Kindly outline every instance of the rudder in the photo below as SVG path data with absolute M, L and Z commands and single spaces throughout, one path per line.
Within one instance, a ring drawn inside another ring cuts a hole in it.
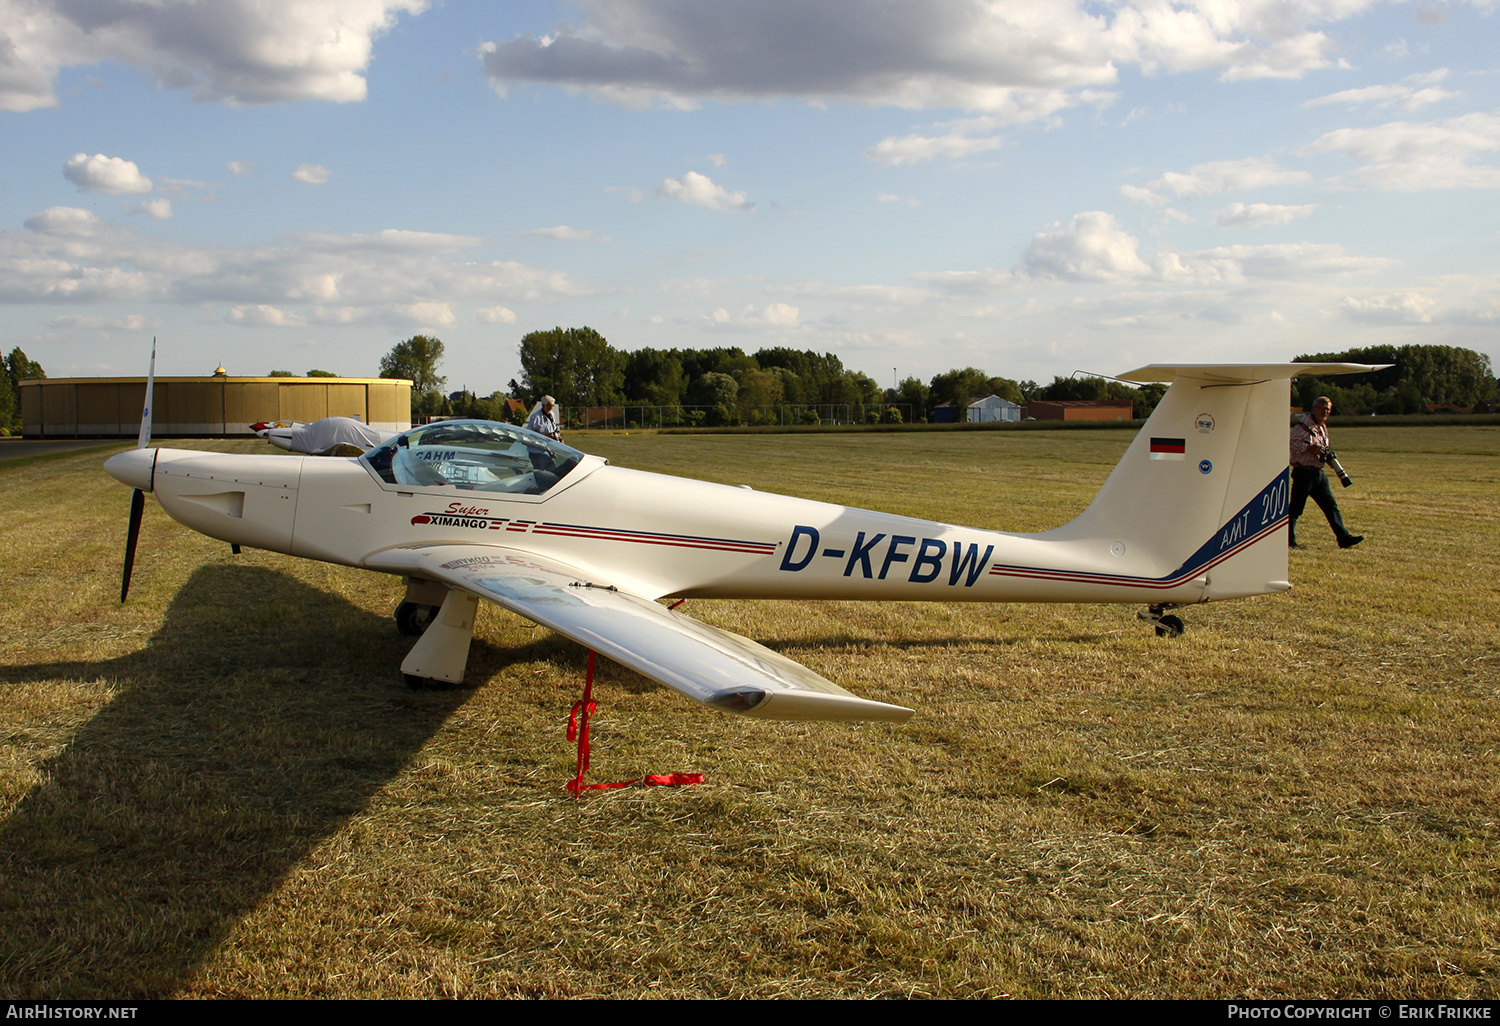
M 1120 376 L 1126 381 L 1170 381 L 1169 389 L 1088 508 L 1072 522 L 1047 534 L 1051 538 L 1101 546 L 1151 578 L 1178 580 L 1186 587 L 1197 586 L 1196 601 L 1216 600 L 1288 590 L 1285 535 L 1288 496 L 1287 449 L 1290 380 L 1294 375 L 1351 373 L 1376 369 L 1361 364 L 1303 364 L 1255 365 L 1151 365 Z

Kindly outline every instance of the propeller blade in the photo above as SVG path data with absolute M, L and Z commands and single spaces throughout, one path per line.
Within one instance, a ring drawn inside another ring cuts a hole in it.
M 122 578 L 120 601 L 124 603 L 128 594 L 141 522 L 144 508 L 144 492 L 136 488 L 132 494 Z
M 124 604 L 128 594 L 144 507 L 144 491 L 137 487 L 132 494 L 123 567 L 120 601 Z M 138 436 L 137 451 L 147 448 L 150 442 L 152 423 L 152 407 L 154 400 L 154 368 L 156 353 L 156 338 L 153 337 L 151 354 L 145 391 L 141 423 Z M 152 468 L 154 478 L 154 456 Z
M 152 414 L 152 406 L 154 399 L 154 367 L 156 352 L 156 337 L 153 341 L 144 401 L 141 425 L 139 431 L 137 449 L 148 448 L 151 436 Z

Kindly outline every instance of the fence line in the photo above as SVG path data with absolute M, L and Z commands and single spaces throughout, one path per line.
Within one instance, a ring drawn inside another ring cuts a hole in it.
M 912 406 L 908 404 L 873 403 L 869 404 L 785 404 L 750 407 L 748 412 L 738 407 L 731 409 L 720 406 L 658 406 L 636 405 L 559 407 L 559 424 L 572 430 L 710 426 L 823 424 L 910 423 L 912 418 Z

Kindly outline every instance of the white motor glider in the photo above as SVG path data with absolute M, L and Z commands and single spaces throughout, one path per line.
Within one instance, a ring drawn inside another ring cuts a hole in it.
M 762 718 L 904 721 L 912 710 L 857 697 L 806 668 L 748 639 L 669 610 L 660 599 L 715 598 L 1143 603 L 1159 634 L 1181 634 L 1177 606 L 1285 591 L 1287 575 L 1289 379 L 1373 370 L 1361 364 L 1280 365 L 1152 365 L 1121 376 L 1137 382 L 1171 382 L 1167 392 L 1087 510 L 1067 525 L 1032 535 L 972 529 L 623 468 L 522 429 L 486 421 L 446 421 L 401 433 L 354 459 L 235 455 L 148 447 L 149 417 L 144 418 L 140 446 L 106 461 L 107 472 L 134 489 L 121 601 L 125 600 L 144 491 L 151 491 L 174 520 L 230 543 L 403 576 L 408 590 L 395 615 L 400 630 L 419 639 L 401 666 L 410 683 L 462 681 L 478 599 L 488 599 L 712 707 Z
M 250 426 L 251 430 L 274 446 L 288 451 L 319 456 L 357 456 L 393 437 L 397 433 L 377 430 L 351 417 L 330 417 L 309 423 L 291 422 L 261 422 Z

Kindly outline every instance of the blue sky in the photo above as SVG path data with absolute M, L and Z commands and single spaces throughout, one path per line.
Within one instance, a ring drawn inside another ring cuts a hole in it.
M 155 334 L 161 374 L 319 369 L 366 377 L 395 342 L 420 332 L 444 339 L 449 385 L 489 393 L 518 373 L 517 342 L 529 330 L 589 324 L 622 349 L 786 346 L 830 352 L 884 384 L 967 365 L 1038 382 L 1079 369 L 1115 374 L 1147 362 L 1271 360 L 1371 343 L 1466 345 L 1500 363 L 1500 36 L 1495 2 L 1187 2 L 1032 0 L 628 0 L 493 5 L 374 0 L 179 2 L 0 0 L 0 347 L 21 346 L 54 376 L 140 374 Z

